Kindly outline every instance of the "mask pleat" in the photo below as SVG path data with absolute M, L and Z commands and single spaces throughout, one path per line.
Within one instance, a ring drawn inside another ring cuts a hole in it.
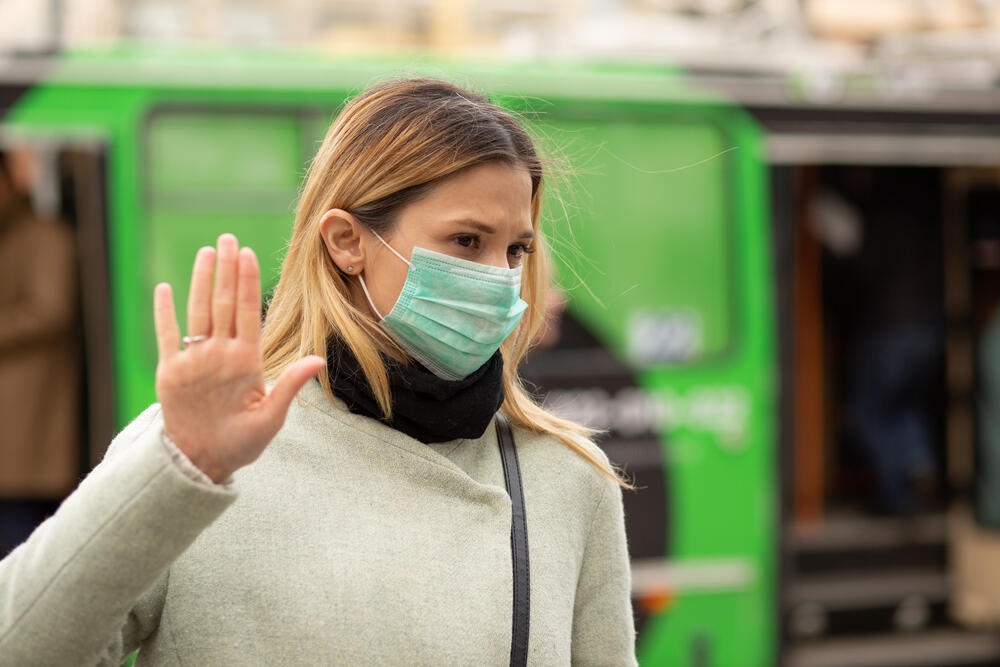
M 414 300 L 423 302 L 475 316 L 488 323 L 493 323 L 497 316 L 510 317 L 518 314 L 526 308 L 526 304 L 517 297 L 506 307 L 499 304 L 480 304 L 420 294 L 414 296 Z
M 460 329 L 451 323 L 441 321 L 417 311 L 409 311 L 407 319 L 402 322 L 408 325 L 415 331 L 425 335 L 432 341 L 439 342 L 446 342 L 462 352 L 469 354 L 480 354 L 493 345 L 497 337 L 506 335 L 495 323 L 485 322 L 478 328 L 471 331 Z

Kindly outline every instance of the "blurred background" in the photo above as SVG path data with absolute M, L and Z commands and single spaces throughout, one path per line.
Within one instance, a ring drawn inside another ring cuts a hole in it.
M 303 176 L 330 123 L 347 98 L 389 75 L 428 74 L 456 80 L 523 114 L 541 148 L 568 170 L 553 179 L 543 214 L 559 269 L 548 325 L 521 370 L 550 409 L 608 431 L 599 443 L 641 488 L 625 497 L 640 662 L 644 665 L 833 667 L 1000 664 L 1000 175 L 1000 1 L 994 0 L 189 0 L 0 0 L 0 424 L 0 552 L 14 548 L 100 458 L 113 434 L 155 399 L 151 287 L 166 279 L 184 303 L 193 253 L 228 230 L 259 252 L 266 290 L 275 283 Z

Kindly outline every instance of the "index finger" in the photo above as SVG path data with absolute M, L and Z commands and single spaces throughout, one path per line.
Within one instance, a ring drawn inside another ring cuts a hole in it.
M 238 257 L 238 273 L 237 296 L 236 331 L 237 337 L 249 341 L 257 341 L 259 337 L 259 332 L 261 320 L 261 294 L 259 266 L 254 252 L 249 247 L 245 247 L 240 250 Z

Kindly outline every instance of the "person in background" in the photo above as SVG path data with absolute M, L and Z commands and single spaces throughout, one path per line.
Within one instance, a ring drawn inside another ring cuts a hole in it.
M 77 352 L 75 243 L 70 229 L 63 223 L 39 220 L 33 213 L 28 195 L 33 177 L 30 153 L 21 149 L 0 155 L 0 554 L 5 555 L 29 536 L 34 529 L 76 485 L 79 466 L 79 356 Z
M 1000 529 L 1000 409 L 1000 289 L 1000 190 L 978 189 L 970 192 L 966 203 L 972 240 L 973 292 L 973 328 L 976 338 L 975 353 L 976 365 L 975 402 L 976 434 L 974 507 L 976 520 L 982 526 L 995 530 Z
M 875 170 L 860 167 L 830 168 L 825 172 L 830 188 L 819 197 L 812 217 L 815 231 L 831 254 L 823 269 L 829 327 L 847 344 L 844 373 L 847 428 L 871 467 L 876 485 L 875 512 L 901 517 L 932 509 L 940 494 L 939 431 L 931 408 L 940 402 L 935 393 L 943 383 L 943 287 L 939 270 L 940 225 L 935 216 L 940 207 L 935 194 L 941 189 L 932 170 L 913 170 L 904 177 L 894 173 L 877 178 Z

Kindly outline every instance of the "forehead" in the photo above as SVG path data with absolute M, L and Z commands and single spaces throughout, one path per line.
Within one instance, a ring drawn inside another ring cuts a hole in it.
M 511 167 L 499 161 L 471 167 L 447 178 L 430 190 L 425 196 L 409 205 L 403 212 L 402 219 L 426 216 L 456 218 L 472 218 L 491 225 L 531 226 L 531 195 L 532 187 L 530 174 L 524 167 Z

